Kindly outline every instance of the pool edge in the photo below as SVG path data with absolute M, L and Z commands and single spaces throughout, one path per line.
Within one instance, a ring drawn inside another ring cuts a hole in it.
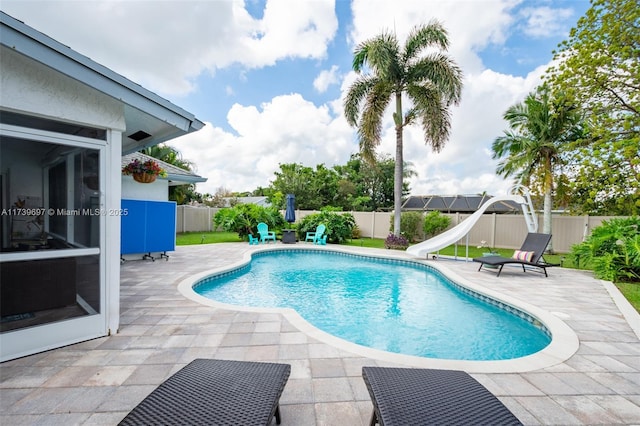
M 386 363 L 422 368 L 451 369 L 462 370 L 472 373 L 517 373 L 538 370 L 564 362 L 577 352 L 580 343 L 576 333 L 563 321 L 555 315 L 534 305 L 471 282 L 444 265 L 412 257 L 403 252 L 393 251 L 382 253 L 378 251 L 340 247 L 308 247 L 303 245 L 296 247 L 262 247 L 243 253 L 242 259 L 221 268 L 216 268 L 196 274 L 185 279 L 178 284 L 178 291 L 185 297 L 200 304 L 230 311 L 265 313 L 275 313 L 283 315 L 292 325 L 310 337 L 341 350 Z M 294 310 L 289 308 L 266 308 L 244 307 L 226 304 L 208 299 L 196 293 L 192 288 L 196 283 L 209 276 L 235 270 L 249 263 L 253 254 L 262 252 L 293 249 L 324 250 L 371 257 L 397 259 L 429 266 L 439 271 L 455 283 L 470 290 L 521 310 L 537 319 L 547 328 L 551 335 L 551 342 L 542 350 L 527 356 L 508 360 L 490 361 L 477 361 L 438 359 L 399 354 L 366 347 L 347 341 L 320 330 L 309 323 Z

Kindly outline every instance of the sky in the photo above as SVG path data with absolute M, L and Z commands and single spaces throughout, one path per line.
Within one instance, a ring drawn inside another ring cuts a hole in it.
M 404 157 L 417 174 L 410 180 L 411 195 L 505 194 L 513 182 L 495 174 L 498 161 L 492 159 L 491 143 L 509 127 L 502 117 L 508 107 L 522 101 L 537 85 L 553 57 L 553 51 L 591 5 L 584 0 L 172 0 L 1 0 L 0 9 L 6 13 L 192 113 L 206 124 L 200 131 L 169 141 L 207 182 L 197 184 L 197 192 L 214 194 L 222 188 L 239 193 L 269 186 L 281 164 L 296 163 L 309 167 L 343 165 L 358 151 L 357 133 L 344 119 L 343 100 L 356 75 L 351 66 L 356 45 L 383 32 L 394 32 L 402 45 L 412 27 L 437 20 L 448 30 L 450 45 L 447 53 L 463 71 L 463 90 L 460 104 L 451 108 L 452 122 L 450 137 L 441 153 L 434 153 L 424 141 L 419 125 L 404 130 Z M 394 157 L 395 136 L 389 104 L 378 154 Z

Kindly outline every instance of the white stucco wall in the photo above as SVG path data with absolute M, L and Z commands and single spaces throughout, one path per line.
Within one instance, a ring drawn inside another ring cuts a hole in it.
M 168 180 L 159 178 L 151 183 L 140 183 L 135 181 L 132 176 L 122 175 L 121 181 L 122 187 L 122 198 L 125 199 L 162 201 L 168 201 Z
M 0 90 L 2 94 L 0 101 L 2 107 L 58 120 L 85 124 L 97 127 L 114 129 L 123 132 L 125 128 L 123 105 L 117 101 L 68 77 L 53 71 L 49 67 L 26 58 L 22 55 L 4 47 L 0 47 L 2 60 L 0 78 Z

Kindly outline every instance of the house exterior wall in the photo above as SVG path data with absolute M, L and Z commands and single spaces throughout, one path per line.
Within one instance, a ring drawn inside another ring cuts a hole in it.
M 122 154 L 122 140 L 125 127 L 124 109 L 121 103 L 43 65 L 2 46 L 0 52 L 0 105 L 2 109 L 32 116 L 73 123 L 89 127 L 107 129 L 107 141 L 95 140 L 95 144 L 104 148 L 101 166 L 105 178 L 104 191 L 100 198 L 100 209 L 105 212 L 116 211 L 120 208 L 121 187 L 120 161 Z M 72 321 L 68 325 L 69 333 L 46 336 L 38 335 L 39 342 L 35 345 L 33 335 L 38 327 L 12 333 L 3 343 L 2 354 L 3 360 L 117 332 L 119 327 L 120 241 L 120 216 L 106 214 L 101 231 L 102 246 L 101 267 L 103 284 L 104 316 L 99 326 L 101 330 L 92 335 L 74 335 Z M 31 193 L 30 188 L 42 188 L 41 171 L 40 165 L 30 164 L 24 153 L 8 153 L 13 156 L 5 159 L 3 152 L 2 171 L 16 185 L 9 196 L 14 199 L 18 192 Z M 39 172 L 31 174 L 30 167 L 37 167 Z M 19 333 L 25 334 L 23 339 L 16 338 Z M 28 176 L 38 176 L 37 181 Z M 6 346 L 9 341 L 13 348 Z
M 151 183 L 140 183 L 135 181 L 132 176 L 122 175 L 121 179 L 122 191 L 122 199 L 128 199 L 143 200 L 164 201 L 168 201 L 168 180 L 159 178 Z
M 126 129 L 122 105 L 115 100 L 45 66 L 7 48 L 1 47 L 1 57 L 0 90 L 2 94 L 0 102 L 3 108 L 24 112 L 63 121 L 86 124 L 95 127 L 108 128 L 122 132 Z

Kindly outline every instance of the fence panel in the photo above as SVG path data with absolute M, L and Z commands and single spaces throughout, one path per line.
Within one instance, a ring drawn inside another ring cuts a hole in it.
M 523 216 L 518 214 L 493 214 L 484 214 L 468 234 L 468 238 L 462 238 L 457 244 L 465 245 L 468 240 L 470 246 L 479 246 L 482 241 L 487 241 L 487 246 L 516 249 L 520 247 L 528 231 Z M 573 216 L 553 215 L 552 220 L 553 248 L 555 252 L 564 253 L 571 251 L 572 245 L 582 242 L 590 233 L 592 229 L 602 224 L 603 220 L 609 220 L 615 217 L 595 216 Z M 177 232 L 200 232 L 213 230 L 213 217 L 219 208 L 185 206 L 181 204 L 177 211 Z M 361 237 L 385 239 L 391 230 L 391 222 L 392 212 L 351 212 L 360 231 Z M 443 214 L 451 218 L 450 229 L 468 218 L 470 214 L 457 214 Z M 296 210 L 297 221 L 319 211 L 312 211 Z M 543 218 L 539 215 L 539 232 L 542 232 Z

